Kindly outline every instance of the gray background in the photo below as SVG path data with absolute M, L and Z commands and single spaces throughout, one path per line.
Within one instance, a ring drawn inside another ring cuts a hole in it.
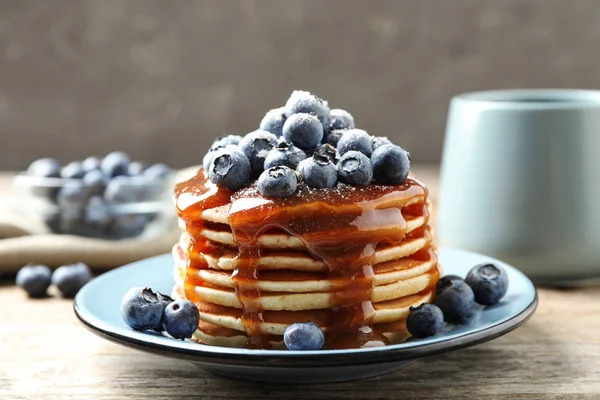
M 51 155 L 65 161 L 120 148 L 145 161 L 165 161 L 177 167 L 199 163 L 212 137 L 226 133 L 243 133 L 253 130 L 267 110 L 283 104 L 293 88 L 306 89 L 353 113 L 359 126 L 373 134 L 390 136 L 412 153 L 414 162 L 439 162 L 448 100 L 456 93 L 480 89 L 528 87 L 598 87 L 600 83 L 600 0 L 362 0 L 317 0 L 309 1 L 263 0 L 166 1 L 156 0 L 1 0 L 0 5 L 0 168 L 23 168 L 34 158 Z

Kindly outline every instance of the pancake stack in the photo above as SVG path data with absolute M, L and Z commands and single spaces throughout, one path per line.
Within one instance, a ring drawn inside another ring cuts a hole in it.
M 326 341 L 325 348 L 344 348 L 383 345 L 403 341 L 408 337 L 405 322 L 410 307 L 431 301 L 440 272 L 428 222 L 429 214 L 428 192 L 424 185 L 412 177 L 398 185 L 349 186 L 340 183 L 331 189 L 316 189 L 300 185 L 296 193 L 286 198 L 265 198 L 259 194 L 255 183 L 236 192 L 213 184 L 201 169 L 195 177 L 178 185 L 175 191 L 175 201 L 184 232 L 173 250 L 175 264 L 173 297 L 189 299 L 199 307 L 201 321 L 193 339 L 203 344 L 234 347 L 265 348 L 282 348 L 285 328 L 295 322 L 313 321 L 325 331 Z

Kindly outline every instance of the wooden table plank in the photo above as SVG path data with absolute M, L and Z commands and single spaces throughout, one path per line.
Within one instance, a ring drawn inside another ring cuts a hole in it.
M 373 399 L 600 399 L 600 287 L 566 291 L 540 289 L 540 306 L 531 320 L 518 330 L 486 344 L 418 361 L 403 370 L 377 378 L 346 383 L 319 385 L 282 385 L 239 382 L 216 377 L 184 362 L 162 358 L 130 349 L 104 340 L 87 331 L 76 319 L 72 311 L 72 302 L 64 299 L 29 300 L 8 281 L 0 281 L 0 399 L 153 399 Z M 433 196 L 437 195 L 437 177 L 434 169 L 419 169 L 416 174 L 431 187 Z

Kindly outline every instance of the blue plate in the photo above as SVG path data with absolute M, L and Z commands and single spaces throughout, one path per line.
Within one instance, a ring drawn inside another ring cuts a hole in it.
M 441 248 L 440 259 L 445 274 L 465 275 L 473 265 L 485 262 L 493 262 L 506 268 L 509 279 L 509 291 L 500 304 L 492 307 L 479 307 L 470 322 L 461 326 L 446 325 L 443 333 L 427 339 L 413 340 L 400 344 L 383 347 L 342 350 L 329 350 L 298 352 L 275 350 L 250 350 L 200 345 L 194 342 L 175 340 L 156 333 L 132 331 L 122 320 L 120 313 L 120 301 L 125 292 L 133 286 L 147 286 L 162 292 L 170 293 L 173 283 L 173 260 L 169 254 L 140 261 L 103 274 L 86 285 L 77 295 L 74 302 L 75 313 L 86 326 L 101 337 L 144 351 L 191 362 L 208 371 L 221 375 L 245 380 L 302 383 L 344 381 L 375 376 L 396 370 L 416 359 L 471 346 L 499 337 L 519 327 L 531 316 L 537 305 L 537 295 L 534 285 L 526 276 L 512 266 L 486 256 L 450 248 Z

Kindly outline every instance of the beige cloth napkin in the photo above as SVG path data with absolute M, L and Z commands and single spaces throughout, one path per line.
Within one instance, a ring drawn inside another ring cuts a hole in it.
M 97 270 L 106 270 L 148 257 L 169 252 L 178 239 L 180 231 L 175 220 L 172 229 L 158 235 L 149 233 L 148 237 L 143 237 L 132 239 L 114 241 L 68 235 L 62 235 L 52 234 L 42 222 L 33 219 L 24 213 L 17 211 L 13 205 L 14 199 L 8 196 L 0 199 L 0 275 L 13 273 L 29 262 L 37 262 L 53 267 L 80 261 Z M 191 167 L 178 172 L 176 180 L 181 181 L 190 177 L 197 171 L 198 167 Z

